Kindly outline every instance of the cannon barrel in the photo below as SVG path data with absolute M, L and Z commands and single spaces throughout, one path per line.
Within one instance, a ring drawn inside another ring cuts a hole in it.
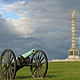
M 35 53 L 36 51 L 37 50 L 33 49 L 28 52 L 22 55 L 24 58 L 28 57 L 30 55 Z
M 31 50 L 21 55 L 22 56 L 25 58 L 32 54 L 33 54 L 37 51 L 34 49 Z M 18 58 L 17 56 L 16 61 Z

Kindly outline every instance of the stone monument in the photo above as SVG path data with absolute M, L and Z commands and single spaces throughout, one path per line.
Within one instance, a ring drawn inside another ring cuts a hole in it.
M 74 8 L 74 11 L 71 10 L 72 14 L 71 20 L 72 20 L 71 24 L 72 22 L 72 46 L 69 50 L 69 54 L 68 59 L 79 59 L 79 51 L 77 47 L 76 48 L 75 35 L 75 18 L 76 20 L 75 15 L 76 10 Z

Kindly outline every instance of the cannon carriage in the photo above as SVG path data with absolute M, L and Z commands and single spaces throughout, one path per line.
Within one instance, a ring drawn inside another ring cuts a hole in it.
M 48 62 L 46 54 L 41 50 L 36 50 L 32 49 L 32 50 L 24 54 L 19 56 L 19 57 L 16 58 L 16 57 L 13 51 L 9 49 L 5 49 L 2 53 L 1 55 L 0 62 L 0 69 L 1 75 L 3 80 L 13 80 L 15 77 L 17 71 L 25 66 L 30 66 L 31 73 L 33 78 L 36 78 L 43 79 L 46 75 L 48 67 Z

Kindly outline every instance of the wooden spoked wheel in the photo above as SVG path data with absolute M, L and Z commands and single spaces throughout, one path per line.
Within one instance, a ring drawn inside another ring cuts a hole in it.
M 15 77 L 16 71 L 16 58 L 12 50 L 8 49 L 7 49 L 3 51 L 1 55 L 0 65 L 1 65 L 0 69 L 1 71 L 2 79 L 7 80 L 11 79 L 9 80 L 11 80 Z
M 35 54 L 32 55 L 31 62 L 31 63 L 34 65 L 30 67 L 32 73 L 32 77 L 35 78 L 39 78 L 40 79 L 44 78 L 47 72 L 48 66 L 48 62 L 46 54 L 42 51 L 41 50 L 37 50 Z

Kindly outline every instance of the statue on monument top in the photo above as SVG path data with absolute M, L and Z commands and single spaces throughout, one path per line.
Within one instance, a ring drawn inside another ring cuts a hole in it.
M 71 9 L 72 15 L 72 17 L 74 17 L 76 10 L 75 8 L 73 12 Z

